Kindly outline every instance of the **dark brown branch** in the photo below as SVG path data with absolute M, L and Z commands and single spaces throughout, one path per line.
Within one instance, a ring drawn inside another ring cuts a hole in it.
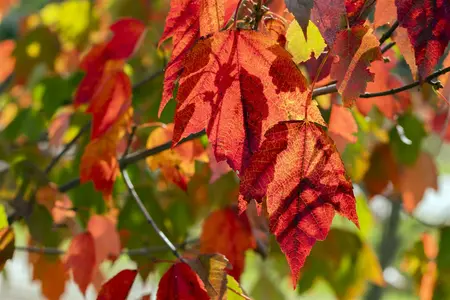
M 127 187 L 129 192 L 132 196 L 138 205 L 141 211 L 144 215 L 147 221 L 153 228 L 158 235 L 160 237 L 170 250 L 178 259 L 183 260 L 182 256 L 181 256 L 176 247 L 168 238 L 164 233 L 158 226 L 148 211 L 137 193 L 131 180 L 126 170 L 125 169 L 121 169 L 122 176 Z
M 441 69 L 433 73 L 428 76 L 422 81 L 418 80 L 414 82 L 404 86 L 397 88 L 385 91 L 374 93 L 365 93 L 360 95 L 360 98 L 371 98 L 389 95 L 391 95 L 414 88 L 414 87 L 418 86 L 424 82 L 429 82 L 438 77 L 450 71 L 450 67 L 446 67 L 448 68 Z M 333 85 L 329 85 L 315 89 L 314 89 L 313 93 L 313 97 L 337 92 L 336 84 L 331 84 Z
M 396 44 L 395 42 L 391 42 L 386 45 L 382 47 L 381 48 L 381 53 L 384 54 L 386 52 Z
M 124 168 L 130 165 L 138 162 L 150 156 L 153 156 L 162 152 L 170 149 L 172 145 L 171 141 L 167 142 L 167 143 L 157 146 L 153 148 L 137 151 L 126 156 L 119 160 L 120 167 Z M 59 186 L 58 190 L 63 193 L 67 192 L 72 189 L 80 185 L 80 178 L 75 178 L 70 181 Z M 205 131 L 201 131 L 191 135 L 185 138 L 179 142 L 180 145 L 184 143 L 195 139 L 205 134 Z
M 127 249 L 122 251 L 120 255 L 139 256 L 144 256 L 156 253 L 164 252 L 170 250 L 165 244 L 160 246 L 142 247 L 143 248 Z M 46 254 L 51 255 L 62 255 L 66 253 L 65 251 L 57 248 L 43 247 L 27 246 L 29 247 L 23 246 L 16 246 L 14 250 L 32 253 Z M 175 244 L 175 248 L 183 250 L 189 245 L 193 245 L 198 244 L 199 240 L 197 239 L 192 239 L 179 244 Z
M 389 39 L 390 38 L 394 31 L 398 28 L 399 24 L 398 20 L 393 23 L 393 24 L 390 28 L 390 29 L 385 32 L 382 36 L 379 41 L 381 46 L 387 39 Z

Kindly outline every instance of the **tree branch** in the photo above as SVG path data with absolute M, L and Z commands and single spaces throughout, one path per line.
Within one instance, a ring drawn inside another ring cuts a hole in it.
M 64 147 L 60 153 L 52 159 L 48 166 L 46 167 L 44 173 L 49 174 L 59 161 L 76 143 L 90 128 L 91 126 L 91 122 L 88 122 L 82 127 L 74 138 L 67 144 Z
M 408 90 L 420 85 L 424 82 L 429 82 L 434 79 L 450 71 L 450 67 L 438 70 L 428 76 L 422 81 L 418 80 L 414 82 L 404 86 L 397 88 L 385 91 L 374 93 L 365 93 L 360 95 L 360 98 L 371 98 L 395 94 L 403 91 Z M 314 89 L 313 93 L 313 97 L 337 92 L 336 84 L 331 84 L 333 85 L 328 85 Z
M 126 156 L 119 160 L 119 164 L 122 169 L 130 165 L 138 162 L 150 156 L 153 156 L 170 149 L 172 145 L 171 141 L 163 144 L 149 149 L 145 149 L 137 151 Z M 63 184 L 58 187 L 58 189 L 61 193 L 65 193 L 81 184 L 80 178 L 75 178 L 70 181 Z M 205 130 L 192 134 L 179 142 L 178 145 L 182 144 L 200 137 L 205 134 Z
M 151 254 L 163 252 L 170 250 L 166 245 L 161 246 L 155 246 L 138 248 L 132 249 L 122 250 L 120 255 L 139 256 L 145 256 Z M 14 250 L 32 253 L 46 254 L 51 255 L 62 255 L 66 253 L 65 251 L 57 248 L 44 247 L 26 246 L 16 246 Z M 188 245 L 193 245 L 198 244 L 199 240 L 197 239 L 192 239 L 179 244 L 173 245 L 178 249 L 184 250 Z
M 152 226 L 155 231 L 171 251 L 178 259 L 183 260 L 182 256 L 180 254 L 175 246 L 168 238 L 159 228 L 155 221 L 153 219 L 140 198 L 135 189 L 133 183 L 132 183 L 126 170 L 123 168 L 121 170 L 122 176 L 127 187 L 129 192 L 135 200 L 139 207 L 141 211 L 144 215 L 148 223 Z
M 398 20 L 396 20 L 390 28 L 390 29 L 385 32 L 382 36 L 379 41 L 381 46 L 387 39 L 389 39 L 390 38 L 394 31 L 398 28 L 399 24 Z

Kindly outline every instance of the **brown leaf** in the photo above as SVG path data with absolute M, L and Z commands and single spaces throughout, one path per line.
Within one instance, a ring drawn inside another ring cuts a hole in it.
M 202 254 L 193 259 L 189 259 L 188 263 L 191 267 L 199 276 L 202 280 L 205 286 L 208 293 L 212 300 L 218 300 L 222 299 L 227 289 L 227 269 L 232 268 L 228 261 L 223 255 L 219 254 Z

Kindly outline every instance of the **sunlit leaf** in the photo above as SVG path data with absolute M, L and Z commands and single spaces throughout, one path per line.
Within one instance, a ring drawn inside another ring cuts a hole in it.
M 249 200 L 256 199 L 259 203 L 266 194 L 270 229 L 275 236 L 290 265 L 293 282 L 295 286 L 305 260 L 317 240 L 324 240 L 327 236 L 335 211 L 346 217 L 358 226 L 352 183 L 347 178 L 343 164 L 333 142 L 317 124 L 303 121 L 295 122 L 280 122 L 266 133 L 264 142 L 259 150 L 252 157 L 250 163 L 241 180 L 241 187 L 240 210 L 244 210 Z
M 313 55 L 318 58 L 326 46 L 325 42 L 316 26 L 311 22 L 308 23 L 307 29 L 307 33 L 308 39 L 305 39 L 305 36 L 297 22 L 298 21 L 293 21 L 289 26 L 286 35 L 287 41 L 287 45 L 286 49 L 293 55 L 294 62 L 298 64 L 302 62 L 307 61 Z

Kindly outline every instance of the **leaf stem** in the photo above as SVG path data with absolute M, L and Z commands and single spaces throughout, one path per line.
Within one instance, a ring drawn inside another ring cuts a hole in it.
M 175 246 L 158 226 L 148 211 L 137 193 L 131 180 L 125 168 L 122 168 L 121 171 L 124 181 L 127 187 L 129 192 L 132 196 L 138 205 L 141 211 L 144 215 L 148 223 L 152 226 L 155 231 L 176 257 L 182 261 L 184 261 L 182 257 Z

